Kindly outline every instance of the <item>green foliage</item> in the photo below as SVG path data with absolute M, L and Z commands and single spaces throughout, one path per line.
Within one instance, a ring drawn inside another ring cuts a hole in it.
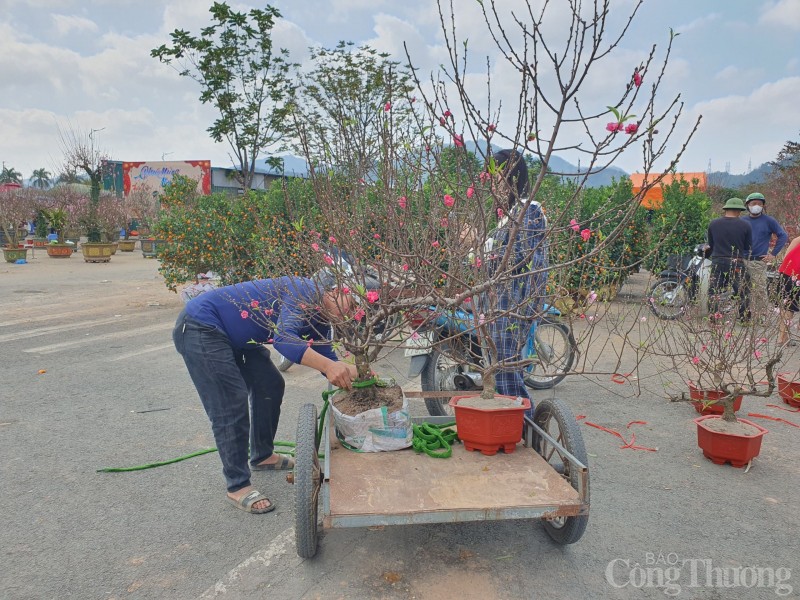
M 22 183 L 22 174 L 18 171 L 12 167 L 6 167 L 4 164 L 0 173 L 0 183 Z
M 154 232 L 166 242 L 159 255 L 160 269 L 169 289 L 175 291 L 179 285 L 193 281 L 198 273 L 213 271 L 221 277 L 223 285 L 258 278 L 275 277 L 290 274 L 305 275 L 311 272 L 306 250 L 301 252 L 299 236 L 289 217 L 289 210 L 293 207 L 303 208 L 313 221 L 313 190 L 309 184 L 301 180 L 287 181 L 287 195 L 278 183 L 265 192 L 250 191 L 241 196 L 232 196 L 220 193 L 207 196 L 196 194 L 194 186 L 189 187 L 179 180 L 177 184 L 168 186 L 162 198 L 162 209 Z
M 626 178 L 606 187 L 581 189 L 577 194 L 574 182 L 560 183 L 550 180 L 542 187 L 540 196 L 551 196 L 545 205 L 548 215 L 555 215 L 549 224 L 553 229 L 551 244 L 551 263 L 565 265 L 551 272 L 550 282 L 552 286 L 561 288 L 577 300 L 594 290 L 602 296 L 612 296 L 630 273 L 637 271 L 647 250 L 647 213 L 645 209 L 632 206 L 633 196 L 631 182 Z M 577 261 L 568 266 L 569 261 Z
M 666 266 L 667 256 L 691 254 L 693 247 L 706 240 L 708 226 L 712 216 L 711 199 L 697 188 L 696 183 L 679 179 L 663 187 L 663 201 L 660 209 L 653 211 L 651 235 L 651 252 L 645 260 L 644 265 L 650 272 L 658 272 Z
M 264 9 L 252 9 L 248 12 L 235 12 L 225 2 L 213 4 L 210 10 L 213 21 L 196 36 L 177 28 L 171 35 L 172 45 L 163 45 L 151 51 L 151 56 L 166 64 L 176 62 L 179 74 L 193 79 L 201 85 L 200 102 L 213 104 L 219 112 L 219 116 L 207 130 L 216 142 L 227 141 L 239 162 L 244 190 L 249 190 L 252 184 L 255 162 L 261 150 L 281 139 L 280 129 L 285 118 L 285 102 L 290 93 L 288 52 L 274 49 L 271 36 L 275 22 L 281 15 L 277 9 L 269 5 Z

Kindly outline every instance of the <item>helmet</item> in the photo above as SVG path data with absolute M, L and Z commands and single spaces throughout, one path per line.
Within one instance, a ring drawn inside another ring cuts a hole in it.
M 747 204 L 751 201 L 756 201 L 756 200 L 760 201 L 765 204 L 765 198 L 763 194 L 756 192 L 748 195 L 745 201 L 745 204 Z
M 739 198 L 731 198 L 727 200 L 723 207 L 723 210 L 738 210 L 742 211 L 746 210 L 744 202 Z

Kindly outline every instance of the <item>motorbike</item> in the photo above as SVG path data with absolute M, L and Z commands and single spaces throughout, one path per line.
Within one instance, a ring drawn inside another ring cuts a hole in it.
M 441 313 L 430 307 L 416 312 L 408 320 L 415 334 L 405 342 L 405 356 L 410 358 L 409 377 L 421 376 L 422 391 L 467 391 L 483 389 L 480 365 L 489 358 L 479 345 L 473 322 L 474 314 L 462 309 Z M 562 381 L 573 365 L 579 351 L 570 327 L 560 320 L 560 312 L 553 306 L 545 305 L 542 320 L 531 325 L 521 356 L 522 360 L 530 359 L 531 363 L 525 369 L 524 379 L 526 386 L 534 390 L 550 389 Z M 446 398 L 425 398 L 426 408 L 431 416 L 451 415 L 452 411 Z M 459 361 L 438 349 L 442 343 L 454 345 L 449 339 L 456 340 L 468 347 L 461 353 L 463 360 Z
M 659 318 L 665 320 L 674 320 L 683 315 L 690 303 L 697 302 L 703 311 L 707 313 L 711 276 L 712 263 L 709 257 L 710 247 L 706 243 L 695 245 L 692 256 L 670 256 L 667 261 L 667 268 L 660 272 L 659 278 L 651 287 L 647 294 L 648 304 L 652 312 Z

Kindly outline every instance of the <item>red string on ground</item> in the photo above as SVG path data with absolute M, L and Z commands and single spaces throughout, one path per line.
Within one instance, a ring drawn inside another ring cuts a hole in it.
M 800 424 L 795 423 L 786 419 L 755 413 L 748 413 L 748 417 L 767 419 L 772 421 L 781 422 L 800 429 Z
M 655 453 L 658 449 L 641 446 L 635 444 L 636 439 L 635 432 L 631 431 L 631 438 L 630 442 L 627 442 L 622 434 L 617 431 L 588 421 L 583 421 L 587 425 L 614 435 L 623 441 L 623 445 L 619 449 L 630 449 L 647 451 Z M 639 424 L 644 425 L 648 423 L 644 421 L 632 421 L 627 424 L 627 428 L 630 429 L 631 425 Z
M 789 412 L 796 413 L 800 412 L 800 408 L 786 408 L 788 407 L 772 404 L 766 404 L 767 407 L 775 408 L 781 410 Z

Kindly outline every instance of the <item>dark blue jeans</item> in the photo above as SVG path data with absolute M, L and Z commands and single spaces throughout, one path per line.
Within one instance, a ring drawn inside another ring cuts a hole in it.
M 173 334 L 174 346 L 182 356 L 210 421 L 221 461 L 228 492 L 234 492 L 250 485 L 250 469 L 248 463 L 257 464 L 272 455 L 274 450 L 274 439 L 278 426 L 285 385 L 283 378 L 270 359 L 270 352 L 262 345 L 255 345 L 250 349 L 234 349 L 225 333 L 215 327 L 201 323 L 187 316 L 184 311 L 179 315 Z

